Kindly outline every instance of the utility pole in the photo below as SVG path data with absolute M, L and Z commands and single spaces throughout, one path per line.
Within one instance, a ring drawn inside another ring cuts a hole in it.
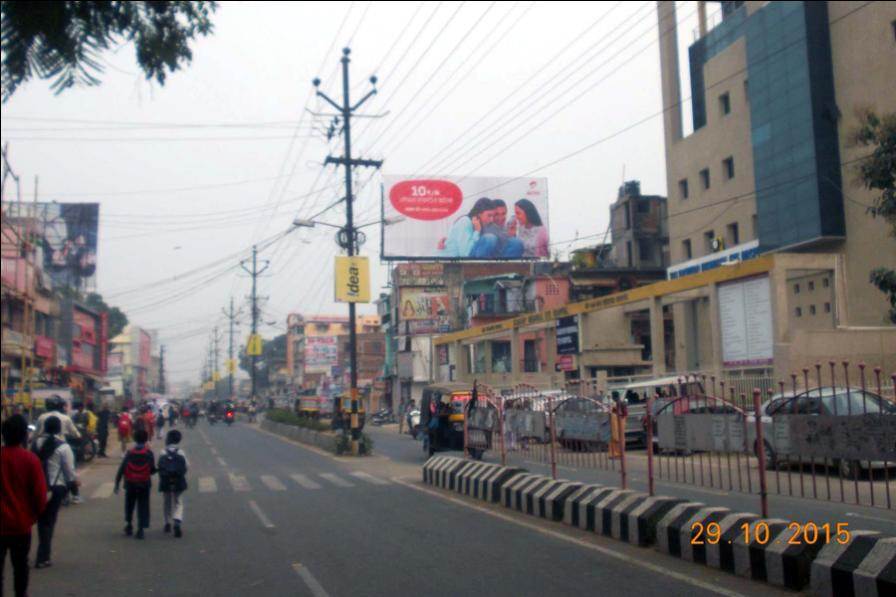
M 231 295 L 230 302 L 229 311 L 223 311 L 223 312 L 229 323 L 228 350 L 228 361 L 227 365 L 228 373 L 228 389 L 229 395 L 232 399 L 234 395 L 233 383 L 234 379 L 234 356 L 233 352 L 234 348 L 234 329 L 236 322 L 237 314 L 234 310 L 234 301 Z
M 251 307 L 251 338 L 257 334 L 258 313 L 257 298 L 257 277 L 269 267 L 270 261 L 264 260 L 262 270 L 258 270 L 257 253 L 257 247 L 253 244 L 252 253 L 252 267 L 251 271 L 246 267 L 245 262 L 241 262 L 241 266 L 252 278 Z M 251 355 L 250 359 L 251 363 L 250 378 L 251 376 L 251 398 L 256 398 L 257 382 L 257 363 L 258 355 Z
M 158 390 L 160 394 L 165 394 L 166 390 L 166 384 L 165 379 L 164 366 L 165 346 L 161 344 L 160 351 L 159 376 Z
M 376 76 L 370 76 L 370 82 L 374 87 L 354 105 L 351 104 L 349 78 L 350 48 L 343 48 L 342 75 L 343 98 L 341 106 L 318 89 L 317 94 L 337 110 L 342 117 L 344 142 L 344 157 L 327 156 L 325 164 L 343 165 L 345 169 L 346 224 L 338 236 L 339 244 L 346 249 L 349 256 L 354 256 L 359 248 L 356 230 L 354 226 L 353 209 L 352 168 L 358 166 L 379 168 L 383 161 L 353 159 L 351 151 L 351 118 L 354 112 L 371 97 L 376 94 Z M 354 302 L 349 302 L 349 326 L 351 421 L 351 446 L 353 455 L 358 455 L 359 449 L 360 431 L 358 417 L 358 397 L 356 307 Z M 320 86 L 320 79 L 312 81 L 316 89 Z
M 219 367 L 219 340 L 218 327 L 215 325 L 213 332 L 213 369 L 212 378 L 215 385 L 215 398 L 219 400 L 219 373 L 218 375 Z

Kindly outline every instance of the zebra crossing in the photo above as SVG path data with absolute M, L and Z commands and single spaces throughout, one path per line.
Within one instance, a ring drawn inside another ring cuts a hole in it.
M 333 473 L 289 473 L 283 478 L 270 474 L 264 474 L 253 477 L 230 472 L 219 476 L 203 475 L 190 479 L 191 485 L 196 488 L 200 494 L 212 494 L 226 491 L 240 493 L 246 493 L 258 490 L 273 492 L 284 492 L 294 490 L 318 491 L 327 488 L 351 489 L 359 486 L 385 486 L 393 484 L 390 480 L 378 477 L 364 471 L 352 471 L 343 476 Z M 104 482 L 98 486 L 89 494 L 91 500 L 112 498 L 114 483 Z

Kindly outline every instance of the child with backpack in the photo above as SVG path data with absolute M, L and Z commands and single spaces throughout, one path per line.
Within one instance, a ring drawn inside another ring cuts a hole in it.
M 130 537 L 133 533 L 133 527 L 132 522 L 135 505 L 137 509 L 138 528 L 136 535 L 137 539 L 144 539 L 144 529 L 148 528 L 150 515 L 149 502 L 151 486 L 151 475 L 156 473 L 155 459 L 151 450 L 147 445 L 148 435 L 145 429 L 138 429 L 135 433 L 135 446 L 127 452 L 116 474 L 114 492 L 118 494 L 122 476 L 125 481 L 125 515 L 126 525 L 124 533 Z
M 127 445 L 131 438 L 131 434 L 133 429 L 133 424 L 127 408 L 122 408 L 122 411 L 118 419 L 117 429 L 122 455 L 124 455 L 127 451 Z
M 173 429 L 166 434 L 166 446 L 164 452 L 159 456 L 157 468 L 159 473 L 159 491 L 164 495 L 164 532 L 169 533 L 172 529 L 171 524 L 173 520 L 174 537 L 178 538 L 182 537 L 183 505 L 182 493 L 187 489 L 186 476 L 188 465 L 184 452 L 178 447 L 182 437 L 180 431 Z

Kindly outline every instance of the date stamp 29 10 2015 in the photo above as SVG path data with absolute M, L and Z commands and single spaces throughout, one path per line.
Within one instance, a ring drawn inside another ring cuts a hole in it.
M 842 545 L 849 543 L 851 535 L 848 529 L 848 523 L 842 522 L 834 524 L 825 523 L 820 525 L 813 522 L 792 522 L 788 524 L 787 532 L 781 533 L 773 541 L 771 529 L 768 524 L 761 521 L 755 524 L 745 523 L 740 526 L 740 533 L 747 544 L 755 543 L 761 545 L 766 545 L 772 542 L 790 545 L 811 545 L 819 543 L 828 544 L 832 542 L 836 542 Z M 733 540 L 727 540 L 723 537 L 721 526 L 716 521 L 705 524 L 698 522 L 691 525 L 691 545 L 715 545 L 721 542 L 733 543 Z

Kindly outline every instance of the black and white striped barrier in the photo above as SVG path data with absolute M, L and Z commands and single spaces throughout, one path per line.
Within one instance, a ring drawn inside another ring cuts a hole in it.
M 820 549 L 820 545 L 802 543 L 790 546 L 787 541 L 792 534 L 788 529 L 791 522 L 780 519 L 756 519 L 749 523 L 745 532 L 741 527 L 733 543 L 734 573 L 747 578 L 794 590 L 801 590 L 808 585 L 811 562 Z M 749 536 L 750 542 L 746 543 Z
M 694 502 L 683 502 L 670 509 L 657 525 L 656 548 L 660 551 L 677 557 L 681 557 L 680 529 L 698 512 L 706 507 L 704 503 Z
M 818 597 L 880 597 L 896 595 L 896 538 L 882 536 L 874 531 L 851 531 L 851 539 L 845 546 L 833 541 L 821 549 L 811 566 L 811 592 Z
M 538 515 L 542 518 L 554 521 L 560 521 L 564 519 L 568 498 L 580 488 L 583 487 L 581 483 L 566 481 L 558 481 L 553 485 L 547 493 L 539 498 L 539 508 Z
M 705 563 L 709 566 L 731 573 L 735 573 L 735 566 L 734 545 L 737 538 L 744 536 L 743 525 L 752 523 L 760 519 L 757 515 L 750 513 L 730 513 L 718 521 L 721 538 L 716 542 L 706 541 Z
M 628 536 L 627 541 L 635 545 L 644 546 L 653 545 L 656 541 L 658 523 L 673 507 L 683 502 L 683 500 L 665 496 L 647 497 L 638 503 L 627 513 L 628 523 Z

